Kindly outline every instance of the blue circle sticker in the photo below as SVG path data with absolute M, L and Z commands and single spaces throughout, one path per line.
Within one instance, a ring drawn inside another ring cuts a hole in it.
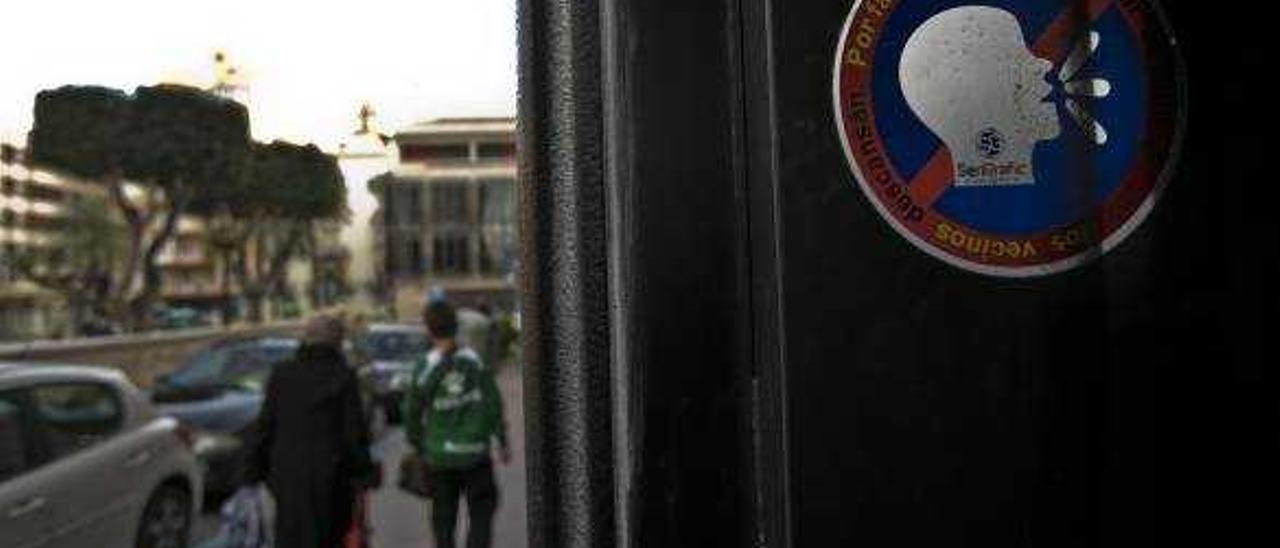
M 1162 13 L 1149 0 L 1007 0 L 979 2 L 936 0 L 860 0 L 853 5 L 841 35 L 834 71 L 834 102 L 838 133 L 858 186 L 893 228 L 920 249 L 955 266 L 992 276 L 1025 277 L 1059 273 L 1098 258 L 1121 242 L 1147 217 L 1169 176 L 1181 142 L 1184 97 L 1178 51 Z

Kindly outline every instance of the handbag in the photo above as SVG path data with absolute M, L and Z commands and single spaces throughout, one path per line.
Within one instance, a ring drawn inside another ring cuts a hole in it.
M 398 486 L 403 490 L 413 495 L 423 498 L 429 498 L 433 495 L 430 477 L 430 468 L 424 456 L 415 451 L 411 451 L 401 458 Z

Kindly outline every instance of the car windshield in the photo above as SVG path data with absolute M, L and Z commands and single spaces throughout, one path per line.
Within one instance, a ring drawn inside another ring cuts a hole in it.
M 194 356 L 187 364 L 169 376 L 165 382 L 172 386 L 190 388 L 209 386 L 232 386 L 261 391 L 273 365 L 292 356 L 298 345 L 294 340 L 283 339 L 278 341 L 264 341 L 211 348 Z
M 369 359 L 376 361 L 395 361 L 412 359 L 426 351 L 429 345 L 428 340 L 424 333 L 409 331 L 388 331 L 367 333 L 362 339 L 360 349 Z

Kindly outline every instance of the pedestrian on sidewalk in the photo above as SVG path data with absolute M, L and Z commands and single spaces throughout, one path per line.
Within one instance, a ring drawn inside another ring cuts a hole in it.
M 465 496 L 469 513 L 469 529 L 466 548 L 487 548 L 491 547 L 492 523 L 498 501 L 491 452 L 504 466 L 510 462 L 502 400 L 492 371 L 471 348 L 459 347 L 457 312 L 447 302 L 436 300 L 429 303 L 424 312 L 424 320 L 434 347 L 415 366 L 406 394 L 403 411 L 406 433 L 411 448 L 422 455 L 428 466 L 427 475 L 432 501 L 430 518 L 437 548 L 454 548 L 460 500 Z
M 332 316 L 317 316 L 306 325 L 303 342 L 292 359 L 274 366 L 265 391 L 265 400 L 248 447 L 245 476 L 248 486 L 264 482 L 276 500 L 275 544 L 283 548 L 334 548 L 340 546 L 351 524 L 355 500 L 360 491 L 375 486 L 379 473 L 369 453 L 369 434 L 358 391 L 357 380 L 342 351 L 344 332 L 342 320 Z

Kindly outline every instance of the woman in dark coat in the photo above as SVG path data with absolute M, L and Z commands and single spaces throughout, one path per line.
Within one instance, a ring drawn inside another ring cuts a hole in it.
M 360 400 L 356 378 L 342 352 L 343 328 L 340 319 L 319 316 L 308 324 L 303 343 L 293 359 L 276 365 L 267 384 L 265 399 L 247 457 L 245 479 L 250 484 L 265 482 L 276 500 L 275 545 L 284 548 L 333 548 L 339 546 L 351 522 L 356 490 L 367 486 L 375 474 L 369 451 L 369 435 Z

